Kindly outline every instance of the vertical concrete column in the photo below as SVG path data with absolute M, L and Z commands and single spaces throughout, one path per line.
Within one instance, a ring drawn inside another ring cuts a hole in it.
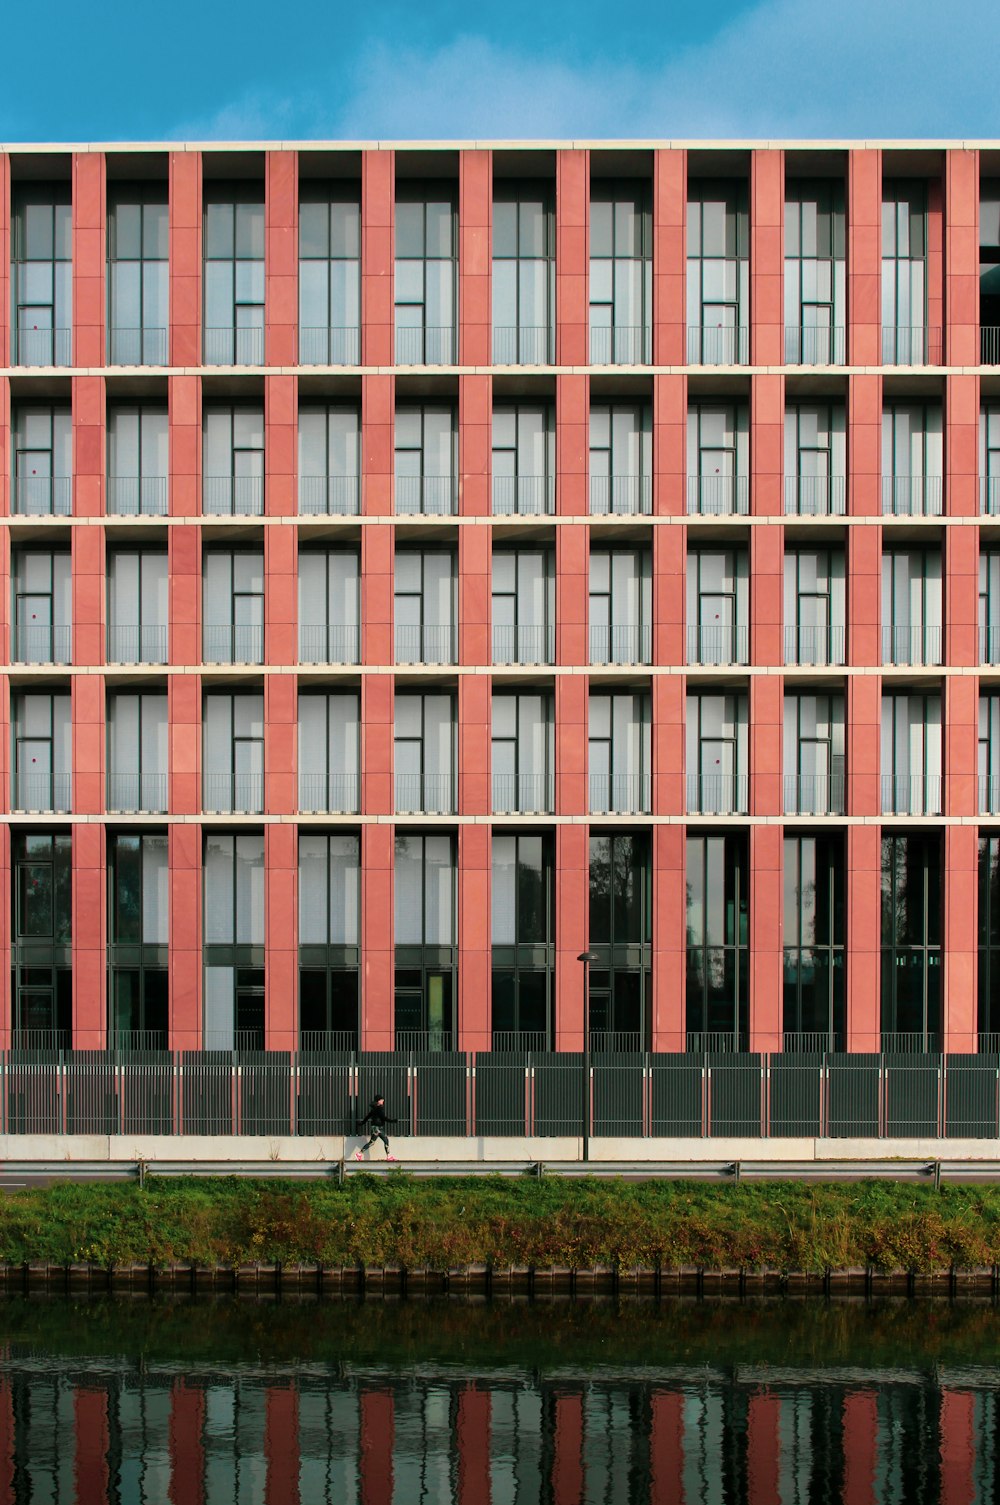
M 847 266 L 848 278 L 848 363 L 853 366 L 875 366 L 881 364 L 881 227 L 882 175 L 881 152 L 877 149 L 852 149 L 848 154 Z
M 205 1460 L 204 1439 L 205 1393 L 202 1388 L 189 1384 L 184 1378 L 173 1381 L 170 1399 L 169 1440 L 170 1468 L 169 1505 L 205 1505 Z
M 589 206 L 590 194 L 589 151 L 566 148 L 556 152 L 556 264 L 557 364 L 564 366 L 589 365 Z
M 945 390 L 945 511 L 947 516 L 975 517 L 979 514 L 978 453 L 980 382 L 977 375 L 948 375 Z
M 201 811 L 202 733 L 202 709 L 201 676 L 195 673 L 173 673 L 167 680 L 169 743 L 169 808 L 172 815 L 196 815 Z
M 978 598 L 979 528 L 974 525 L 949 525 L 945 530 L 943 547 L 944 559 L 945 663 L 954 667 L 974 667 L 978 662 Z
M 490 486 L 492 413 L 492 381 L 489 375 L 468 375 L 459 377 L 459 454 L 460 482 L 459 511 L 462 516 L 489 516 L 493 510 Z
M 270 1050 L 293 1050 L 298 1037 L 298 934 L 297 907 L 298 871 L 298 828 L 295 824 L 281 822 L 265 825 L 265 968 L 266 1048 Z
M 269 815 L 289 815 L 297 810 L 297 676 L 293 673 L 272 673 L 264 677 L 265 736 L 264 760 L 265 774 L 264 809 Z
M 880 988 L 881 896 L 881 827 L 875 824 L 847 826 L 847 943 L 846 976 L 847 1050 L 851 1052 L 877 1052 L 880 1047 L 881 1015 Z
M 682 375 L 658 375 L 653 377 L 653 512 L 657 515 L 684 516 L 686 509 L 687 376 Z
M 652 681 L 652 814 L 659 816 L 685 814 L 685 768 L 686 684 L 684 675 L 655 675 Z
M 72 615 L 72 643 L 73 663 L 78 666 L 99 666 L 105 662 L 105 528 L 98 524 L 86 525 L 76 524 L 71 530 Z
M 395 660 L 393 634 L 395 527 L 390 524 L 369 524 L 361 529 L 361 662 L 369 667 L 391 665 Z
M 10 157 L 8 153 L 0 153 L 0 358 L 6 365 L 11 357 L 11 287 L 10 278 L 11 256 L 11 212 Z
M 368 815 L 392 815 L 394 808 L 393 765 L 394 715 L 394 677 L 387 673 L 367 673 L 361 679 L 361 746 L 362 812 Z
M 583 969 L 577 958 L 587 949 L 589 926 L 589 827 L 584 824 L 563 824 L 556 827 L 556 908 L 555 1037 L 557 1050 L 581 1050 L 583 1045 Z
M 462 150 L 459 155 L 459 361 L 464 366 L 484 366 L 490 364 L 492 311 L 491 296 L 492 154 L 490 150 Z
M 687 154 L 684 149 L 659 149 L 654 152 L 653 170 L 653 360 L 656 365 L 683 365 L 686 360 L 686 222 Z
M 980 364 L 979 314 L 979 151 L 956 146 L 945 153 L 945 333 L 944 360 L 950 366 L 974 366 Z
M 749 812 L 756 816 L 780 816 L 783 812 L 782 763 L 783 739 L 783 677 L 779 674 L 755 674 L 749 680 Z
M 456 1448 L 458 1459 L 458 1505 L 490 1505 L 492 1494 L 491 1459 L 491 1394 L 489 1390 L 477 1388 L 471 1381 L 458 1395 L 456 1421 Z
M 202 454 L 202 398 L 201 379 L 196 376 L 173 376 L 168 379 L 168 428 L 169 508 L 171 516 L 194 517 L 202 513 L 201 458 Z
M 105 466 L 105 382 L 103 377 L 73 377 L 72 382 L 72 434 L 74 479 L 72 508 L 74 517 L 95 517 L 104 514 Z
M 393 1500 L 394 1400 L 392 1391 L 364 1390 L 359 1397 L 360 1417 L 359 1482 L 360 1505 L 386 1505 Z
M 264 1500 L 265 1505 L 300 1505 L 300 1458 L 298 1390 L 290 1383 L 286 1388 L 268 1387 L 265 1396 L 265 1443 L 266 1465 Z
M 848 663 L 861 671 L 846 677 L 847 814 L 874 817 L 881 812 L 880 777 L 881 677 L 876 668 L 880 665 L 881 573 L 881 526 L 874 524 L 851 524 L 847 534 L 848 618 Z
M 362 363 L 366 366 L 390 366 L 394 358 L 393 227 L 394 220 L 395 152 L 382 149 L 362 152 L 361 213 L 362 217 L 361 266 Z
M 200 664 L 202 657 L 201 623 L 202 619 L 202 530 L 196 523 L 171 526 L 168 531 L 168 643 L 169 661 L 172 665 L 187 666 Z
M 268 151 L 265 156 L 265 363 L 272 366 L 292 365 L 297 357 L 298 309 L 298 153 L 294 151 Z
M 882 378 L 876 375 L 856 374 L 849 378 L 847 423 L 848 483 L 848 513 L 852 516 L 876 517 L 881 515 L 881 462 Z
M 928 183 L 927 202 L 927 235 L 926 258 L 927 298 L 927 361 L 932 364 L 940 364 L 942 360 L 942 335 L 945 313 L 944 242 L 944 191 L 941 179 L 936 177 Z
M 562 674 L 555 679 L 555 747 L 556 811 L 558 815 L 585 815 L 589 810 L 588 773 L 589 698 L 587 676 Z
M 7 1050 L 10 1045 L 12 1019 L 11 1014 L 11 969 L 12 965 L 11 930 L 12 899 L 11 886 L 12 839 L 10 825 L 6 822 L 0 822 L 0 1049 Z M 4 787 L 4 803 L 2 808 L 6 810 L 6 792 L 9 787 L 6 766 L 0 772 Z M 9 737 L 5 736 L 5 742 L 9 741 Z
M 944 1050 L 960 1053 L 976 1051 L 978 1030 L 978 1000 L 977 977 L 978 947 L 977 909 L 978 887 L 978 830 L 975 825 L 949 825 L 944 829 L 944 978 L 943 1015 Z
M 298 512 L 297 479 L 298 378 L 293 374 L 266 376 L 264 400 L 265 434 L 265 513 L 269 516 L 295 517 Z
M 491 1047 L 491 862 L 492 829 L 488 824 L 462 824 L 458 830 L 458 929 L 459 951 L 458 988 L 458 1048 L 463 1051 L 488 1051 Z
M 489 815 L 491 808 L 491 678 L 484 674 L 466 674 L 460 676 L 458 682 L 458 776 L 457 781 L 458 811 L 461 815 L 474 816 Z
M 877 1395 L 874 1389 L 849 1393 L 844 1397 L 842 1412 L 843 1480 L 843 1505 L 877 1505 L 876 1470 L 878 1466 L 878 1426 Z
M 652 659 L 656 666 L 678 666 L 686 663 L 687 526 L 680 524 L 654 527 L 652 534 L 652 598 L 653 602 Z
M 750 192 L 751 362 L 756 365 L 784 365 L 783 261 L 784 257 L 784 152 L 779 149 L 756 149 L 751 153 Z
M 170 363 L 173 367 L 198 366 L 202 360 L 202 153 L 180 150 L 169 153 L 169 285 Z
M 267 526 L 264 530 L 265 625 L 264 662 L 270 665 L 291 665 L 297 662 L 297 636 L 298 546 L 297 527 L 291 523 Z
M 556 527 L 556 661 L 559 665 L 581 666 L 589 663 L 588 625 L 589 605 L 589 526 L 563 524 Z
M 105 721 L 104 712 L 105 682 L 103 674 L 78 674 L 73 676 L 71 683 L 72 723 L 72 805 L 74 813 L 81 815 L 101 815 L 105 808 Z
M 580 375 L 559 375 L 556 382 L 556 442 L 557 484 L 556 509 L 559 515 L 586 516 L 589 512 L 589 379 Z
M 203 919 L 202 895 L 203 833 L 201 824 L 178 822 L 168 826 L 169 909 L 169 1045 L 171 1050 L 193 1050 L 201 1048 L 203 1036 L 202 998 L 203 976 L 202 953 Z
M 361 941 L 361 982 L 362 1046 L 364 1050 L 392 1050 L 394 1036 L 394 827 L 387 823 L 365 823 L 361 831 L 362 886 Z
M 784 433 L 785 401 L 784 378 L 779 375 L 756 375 L 751 380 L 750 435 L 751 491 L 750 511 L 754 516 L 781 517 L 784 512 Z
M 653 853 L 653 933 L 652 984 L 653 994 L 652 1049 L 656 1051 L 683 1051 L 686 1038 L 686 827 L 679 824 L 657 824 L 652 829 Z
M 750 528 L 750 579 L 749 586 L 750 608 L 750 663 L 759 667 L 780 667 L 783 663 L 784 526 L 780 524 L 763 525 L 756 523 Z
M 750 826 L 750 970 L 749 1003 L 750 1047 L 751 1051 L 779 1051 L 782 1047 L 782 996 L 783 968 L 782 938 L 783 854 L 783 826 L 755 823 Z
M 72 157 L 72 237 L 73 271 L 72 314 L 73 318 L 72 363 L 78 367 L 104 366 L 106 357 L 105 308 L 107 256 L 106 251 L 106 197 L 105 156 L 103 152 L 77 152 Z
M 394 378 L 390 375 L 370 375 L 362 377 L 362 513 L 369 516 L 389 516 L 393 510 L 394 440 Z
M 82 822 L 73 827 L 71 892 L 72 936 L 73 1046 L 77 1049 L 103 1049 L 106 1041 L 106 865 L 105 828 L 103 824 Z

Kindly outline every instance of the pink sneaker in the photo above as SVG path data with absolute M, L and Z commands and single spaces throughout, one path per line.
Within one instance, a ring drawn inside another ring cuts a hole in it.
M 359 1149 L 355 1151 L 355 1159 L 360 1162 L 363 1158 L 362 1151 Z
M 386 1156 L 386 1160 L 390 1162 L 396 1162 L 396 1157 L 390 1154 Z

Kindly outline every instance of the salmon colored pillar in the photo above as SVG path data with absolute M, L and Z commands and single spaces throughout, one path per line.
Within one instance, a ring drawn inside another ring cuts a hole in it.
M 755 365 L 782 365 L 784 361 L 784 324 L 783 292 L 784 152 L 777 149 L 756 149 L 751 153 L 750 186 L 751 363 Z
M 362 377 L 362 512 L 368 516 L 390 516 L 393 511 L 394 438 L 394 378 L 389 375 L 370 375 Z
M 102 815 L 105 809 L 105 718 L 104 711 L 105 683 L 103 674 L 74 675 L 71 682 L 72 722 L 72 808 L 76 815 Z
M 946 825 L 944 833 L 945 891 L 944 908 L 944 1049 L 949 1052 L 966 1053 L 976 1051 L 978 1029 L 977 951 L 978 831 L 976 825 Z
M 971 817 L 978 813 L 978 678 L 974 675 L 950 675 L 943 681 L 944 787 L 944 812 L 946 816 Z
M 485 366 L 490 364 L 492 312 L 491 299 L 492 152 L 488 150 L 462 150 L 459 155 L 459 363 L 464 366 Z
M 653 511 L 655 515 L 683 516 L 686 512 L 687 377 L 683 375 L 661 375 L 653 377 Z M 682 322 L 680 329 L 683 336 L 684 326 Z
M 11 872 L 12 844 L 11 829 L 8 823 L 0 821 L 0 1049 L 9 1049 L 12 1020 L 11 996 L 12 940 L 11 931 L 12 900 L 11 889 Z M 9 785 L 5 769 L 0 771 L 0 775 L 3 779 L 5 792 Z M 0 1427 L 3 1419 L 3 1396 L 0 1392 Z M 0 1459 L 4 1455 L 0 1447 Z
M 298 1036 L 298 929 L 297 916 L 298 828 L 286 822 L 274 822 L 265 826 L 265 971 L 266 1049 L 288 1051 L 295 1049 Z
M 467 375 L 459 377 L 459 443 L 460 489 L 459 509 L 460 515 L 486 517 L 492 514 L 492 504 L 490 485 L 492 418 L 492 381 L 488 375 Z
M 874 817 L 881 812 L 880 766 L 881 680 L 878 669 L 880 658 L 881 578 L 881 527 L 875 524 L 852 524 L 847 533 L 848 600 L 848 663 L 860 671 L 846 677 L 847 815 Z
M 848 278 L 848 363 L 853 366 L 875 366 L 881 364 L 881 227 L 882 171 L 881 152 L 876 149 L 852 149 L 848 154 L 847 268 Z
M 0 356 L 6 364 L 11 358 L 11 290 L 10 284 L 11 244 L 10 227 L 11 217 L 10 162 L 9 154 L 0 152 Z
M 72 511 L 76 517 L 99 517 L 104 513 L 105 469 L 105 382 L 103 377 L 74 377 L 72 383 L 73 468 L 74 476 Z
M 679 824 L 657 824 L 652 827 L 653 859 L 653 939 L 652 978 L 653 998 L 652 1051 L 684 1051 L 686 1039 L 686 827 Z
M 394 1403 L 392 1392 L 365 1389 L 360 1396 L 360 1427 L 359 1472 L 360 1505 L 393 1505 Z
M 10 384 L 8 377 L 1 377 L 0 382 L 0 452 L 10 454 L 11 431 Z M 11 510 L 11 480 L 12 466 L 0 466 L 0 516 L 8 516 Z M 0 346 L 1 351 L 10 347 Z
M 194 376 L 173 376 L 168 379 L 169 473 L 169 506 L 171 517 L 196 517 L 202 513 L 201 463 L 202 442 L 201 379 Z M 187 662 L 200 662 L 200 651 L 194 659 Z
M 391 665 L 395 658 L 393 636 L 395 527 L 391 524 L 381 525 L 369 524 L 361 530 L 361 663 L 371 666 Z
M 979 512 L 978 461 L 978 442 L 980 402 L 980 381 L 976 375 L 948 375 L 945 381 L 945 423 L 946 513 L 949 517 L 976 517 Z
M 578 1394 L 557 1394 L 552 1398 L 553 1417 L 551 1493 L 552 1505 L 580 1505 L 586 1497 L 586 1473 L 583 1456 L 584 1421 L 582 1396 Z
M 468 823 L 458 826 L 458 925 L 459 951 L 458 1048 L 462 1051 L 488 1051 L 491 1047 L 491 856 L 492 828 L 487 824 Z
M 199 366 L 202 360 L 202 159 L 201 152 L 173 151 L 169 159 L 169 286 L 170 364 L 175 367 Z M 171 434 L 171 462 L 173 467 L 173 434 Z
M 588 641 L 590 528 L 585 525 L 564 525 L 556 528 L 556 660 L 559 665 L 581 666 L 589 663 L 589 645 Z
M 105 157 L 102 152 L 73 153 L 72 166 L 72 227 L 73 281 L 72 303 L 73 323 L 72 362 L 77 367 L 105 366 L 106 350 L 105 323 L 105 294 L 107 269 L 106 230 Z
M 847 422 L 848 484 L 848 513 L 852 516 L 876 517 L 881 515 L 881 462 L 882 380 L 879 375 L 862 374 L 849 377 Z
M 685 812 L 686 681 L 682 674 L 656 675 L 652 680 L 652 810 L 653 816 L 682 816 Z
M 491 1396 L 489 1391 L 477 1389 L 471 1382 L 458 1394 L 455 1430 L 455 1441 L 458 1464 L 458 1505 L 491 1505 Z
M 104 1049 L 106 1042 L 106 890 L 105 829 L 103 824 L 78 823 L 73 827 L 71 896 L 72 923 L 73 1045 L 75 1049 Z
M 78 666 L 101 666 L 105 660 L 105 609 L 106 591 L 105 568 L 105 528 L 100 525 L 76 525 L 71 530 L 72 615 L 73 626 L 72 639 L 73 663 Z
M 880 1047 L 881 1015 L 880 991 L 881 827 L 875 824 L 853 825 L 847 827 L 847 1049 L 852 1052 L 877 1052 Z
M 944 193 L 941 179 L 936 177 L 927 184 L 927 235 L 926 258 L 927 299 L 927 363 L 936 365 L 942 362 L 942 334 L 945 312 L 944 241 Z
M 843 1463 L 843 1505 L 876 1505 L 876 1470 L 878 1459 L 878 1423 L 877 1398 L 874 1391 L 865 1390 L 851 1393 L 844 1397 L 842 1417 Z
M 651 1399 L 650 1462 L 651 1496 L 653 1500 L 670 1500 L 673 1505 L 687 1505 L 683 1482 L 684 1460 L 684 1394 L 679 1390 L 654 1392 Z
M 109 1479 L 109 1445 L 108 1398 L 106 1389 L 87 1389 L 77 1386 L 74 1390 L 74 1435 L 75 1445 L 74 1476 L 77 1505 L 101 1505 L 108 1499 Z
M 589 924 L 589 830 L 585 824 L 562 824 L 556 827 L 556 868 L 559 878 L 556 888 L 556 1009 L 555 1032 L 557 1050 L 581 1050 L 583 1043 L 583 966 L 577 959 L 587 948 Z
M 300 1500 L 299 1478 L 300 1459 L 298 1391 L 290 1386 L 283 1389 L 268 1387 L 265 1398 L 265 1433 L 264 1444 L 266 1460 L 264 1505 L 297 1505 Z
M 265 377 L 265 513 L 269 516 L 294 517 L 298 514 L 297 475 L 298 383 L 296 375 L 281 374 Z
M 287 815 L 298 808 L 297 778 L 297 726 L 298 722 L 297 679 L 294 673 L 273 673 L 264 678 L 264 770 L 264 809 L 267 814 L 278 816 Z
M 771 1505 L 780 1498 L 779 1479 L 781 1403 L 779 1395 L 758 1393 L 749 1396 L 747 1419 L 747 1505 Z
M 589 512 L 589 382 L 587 376 L 573 375 L 559 375 L 556 380 L 556 446 L 557 480 L 556 509 L 559 515 L 586 516 Z
M 783 663 L 784 525 L 778 523 L 765 525 L 755 524 L 750 531 L 750 662 L 757 667 L 780 667 Z
M 172 823 L 168 828 L 169 904 L 169 1047 L 176 1051 L 200 1049 L 202 1041 L 202 871 L 203 863 L 202 828 L 198 823 Z
M 589 811 L 588 783 L 588 742 L 589 726 L 588 681 L 585 675 L 563 675 L 555 677 L 555 744 L 556 814 L 583 816 Z
M 369 150 L 362 152 L 361 237 L 362 363 L 366 366 L 387 366 L 392 364 L 394 355 L 393 248 L 395 153 L 390 150 Z
M 751 380 L 751 423 L 750 446 L 751 476 L 751 513 L 756 517 L 781 517 L 784 512 L 784 438 L 785 392 L 784 378 L 779 375 L 755 375 Z
M 945 361 L 952 366 L 973 366 L 980 364 L 979 309 L 979 187 L 980 163 L 978 150 L 955 147 L 945 152 L 945 316 L 946 322 Z
M 297 353 L 298 297 L 298 153 L 294 151 L 268 151 L 265 155 L 265 359 L 269 366 L 286 366 L 295 363 Z
M 686 242 L 687 152 L 682 149 L 659 149 L 654 152 L 653 179 L 653 360 L 656 365 L 683 365 L 686 359 Z
M 969 1391 L 943 1390 L 940 1400 L 939 1438 L 940 1474 L 940 1505 L 972 1505 L 978 1494 L 976 1472 L 978 1428 L 976 1422 L 974 1393 Z
M 562 366 L 581 366 L 589 363 L 589 210 L 590 188 L 589 151 L 566 148 L 556 152 L 556 261 L 557 363 Z
M 169 1505 L 204 1505 L 205 1493 L 205 1452 L 204 1443 L 205 1391 L 181 1379 L 174 1382 L 170 1399 L 169 1439 L 170 1468 Z
M 298 543 L 296 526 L 290 522 L 282 526 L 272 526 L 264 529 L 265 601 L 264 661 L 270 665 L 292 665 L 298 660 Z
M 669 527 L 654 527 L 652 534 L 652 593 L 653 605 L 652 656 L 654 666 L 682 666 L 686 660 L 686 614 L 687 526 L 679 523 Z
M 393 1046 L 394 917 L 393 900 L 394 853 L 394 828 L 386 823 L 365 823 L 361 829 L 362 890 L 361 941 L 361 975 L 362 1049 L 367 1050 L 391 1050 Z
M 492 528 L 487 525 L 467 526 L 458 529 L 458 660 L 464 666 L 488 667 L 492 659 L 490 633 L 492 574 Z
M 491 812 L 491 678 L 485 675 L 466 674 L 458 678 L 458 777 L 457 781 L 458 813 L 464 816 L 485 816 Z
M 783 812 L 782 758 L 783 746 L 783 679 L 781 675 L 759 674 L 751 677 L 749 685 L 749 813 L 755 816 L 780 816 Z
M 782 996 L 783 968 L 782 938 L 783 850 L 783 827 L 776 825 L 755 823 L 750 826 L 750 966 L 749 1004 L 750 1050 L 755 1051 L 780 1051 L 782 1047 Z

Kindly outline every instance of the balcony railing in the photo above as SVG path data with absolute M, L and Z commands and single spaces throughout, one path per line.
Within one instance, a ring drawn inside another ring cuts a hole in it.
M 748 645 L 749 637 L 748 627 L 729 624 L 725 625 L 697 626 L 693 625 L 687 627 L 687 660 L 688 664 L 712 666 L 749 663 Z
M 845 358 L 845 329 L 841 326 L 785 326 L 785 363 L 807 365 L 843 365 Z
M 785 515 L 823 516 L 834 515 L 844 515 L 846 502 L 846 479 L 842 476 L 810 477 L 785 477 Z
M 535 516 L 552 514 L 554 507 L 555 484 L 553 476 L 510 476 L 494 475 L 492 482 L 492 507 L 494 516 L 528 515 Z
M 636 774 L 600 775 L 591 773 L 589 782 L 590 788 L 589 810 L 591 814 L 644 814 L 650 811 L 650 780 L 648 775 Z
M 108 625 L 108 659 L 109 663 L 128 664 L 148 663 L 159 664 L 166 663 L 168 655 L 168 629 L 166 624 L 117 624 Z
M 22 327 L 17 330 L 15 366 L 31 367 L 71 366 L 72 332 L 70 328 L 45 328 L 27 329 Z
M 455 1036 L 451 1030 L 431 1031 L 396 1029 L 394 1033 L 395 1050 L 419 1053 L 430 1053 L 449 1052 L 455 1049 Z
M 452 476 L 397 476 L 395 482 L 395 510 L 397 515 L 453 515 L 456 509 L 456 479 Z
M 649 623 L 639 624 L 613 624 L 609 626 L 591 626 L 589 632 L 591 665 L 625 665 L 648 664 L 651 659 L 651 628 Z
M 590 480 L 590 512 L 591 516 L 648 514 L 651 509 L 651 480 L 650 476 L 625 475 L 609 476 L 592 476 Z
M 299 364 L 323 366 L 357 366 L 360 362 L 360 330 L 357 326 L 317 328 L 299 327 Z
M 72 629 L 70 625 L 32 624 L 15 624 L 12 635 L 12 650 L 11 661 L 15 663 L 56 664 L 70 664 L 72 655 Z
M 301 1030 L 299 1038 L 299 1048 L 302 1054 L 326 1055 L 356 1052 L 359 1048 L 360 1040 L 358 1029 L 321 1031 Z
M 20 812 L 67 813 L 71 811 L 71 775 L 67 773 L 35 773 L 19 770 L 15 773 L 12 785 L 12 808 Z
M 395 778 L 395 806 L 397 814 L 454 814 L 454 789 L 451 775 L 418 775 L 396 773 Z
M 980 774 L 978 778 L 979 813 L 986 814 L 1000 814 L 1000 775 L 986 775 Z
M 168 329 L 154 327 L 132 328 L 112 327 L 109 331 L 109 359 L 112 366 L 166 366 L 168 362 Z
M 787 1031 L 783 1034 L 782 1049 L 785 1054 L 818 1054 L 840 1052 L 846 1050 L 846 1041 L 844 1036 L 832 1030 L 804 1031 Z
M 205 1030 L 203 1048 L 207 1051 L 220 1051 L 230 1053 L 238 1056 L 263 1052 L 265 1048 L 265 1031 L 263 1025 L 249 1029 L 238 1029 L 233 1026 L 218 1025 Z
M 979 662 L 984 665 L 1000 665 L 1000 625 L 979 626 Z
M 706 775 L 688 774 L 687 779 L 687 813 L 718 815 L 748 813 L 748 780 L 745 774 L 727 774 Z
M 396 328 L 395 349 L 396 363 L 400 365 L 450 365 L 455 363 L 456 334 L 453 327 L 424 327 L 420 328 Z
M 206 515 L 221 515 L 258 516 L 263 514 L 264 480 L 262 475 L 230 476 L 214 476 L 206 475 L 203 479 L 203 507 Z
M 687 476 L 687 511 L 689 515 L 747 515 L 749 508 L 749 480 L 747 476 L 720 475 L 716 476 Z
M 161 813 L 167 811 L 167 776 L 161 773 L 112 773 L 108 773 L 108 810 L 117 813 Z
M 940 516 L 942 512 L 943 494 L 943 479 L 938 476 L 882 476 L 882 515 L 911 516 Z
M 607 1029 L 596 1027 L 592 1019 L 590 1030 L 590 1048 L 593 1053 L 622 1055 L 641 1054 L 648 1049 L 648 1038 L 640 1031 L 627 1031 Z
M 49 1056 L 72 1050 L 72 1030 L 19 1027 L 15 1022 L 11 1032 L 11 1052 L 23 1052 L 33 1054 L 43 1053 Z
M 590 330 L 590 364 L 595 365 L 644 365 L 649 363 L 651 348 L 651 332 L 649 328 L 624 326 L 598 327 L 592 326 Z
M 359 778 L 357 773 L 334 773 L 310 774 L 299 771 L 299 812 L 304 813 L 338 813 L 351 814 L 359 811 Z
M 109 476 L 107 483 L 107 505 L 109 513 L 126 516 L 149 515 L 165 516 L 168 510 L 168 480 L 166 476 L 129 477 L 119 476 Z
M 427 664 L 438 665 L 455 663 L 457 656 L 457 633 L 453 624 L 425 624 L 421 626 L 397 624 L 395 628 L 395 662 L 400 665 L 411 664 Z
M 1000 365 L 1000 327 L 980 326 L 980 364 L 985 365 Z
M 496 1053 L 524 1054 L 531 1052 L 545 1052 L 551 1048 L 550 1035 L 545 1031 L 496 1030 L 492 1031 L 491 1044 L 492 1051 Z
M 167 1052 L 169 1048 L 169 1036 L 167 1030 L 134 1030 L 120 1029 L 112 1025 L 108 1028 L 107 1043 L 108 1052 L 123 1056 L 134 1056 L 158 1052 Z
M 358 514 L 360 506 L 360 477 L 355 475 L 347 476 L 299 476 L 299 515 L 353 516 Z
M 359 662 L 359 644 L 360 634 L 358 625 L 309 624 L 299 623 L 299 664 L 338 664 L 353 665 Z
M 493 813 L 497 815 L 516 814 L 550 814 L 554 807 L 553 779 L 549 776 L 538 774 L 509 775 L 494 773 L 492 777 Z
M 553 626 L 520 625 L 514 626 L 493 624 L 492 633 L 492 659 L 494 665 L 548 665 L 554 662 L 555 633 Z
M 897 627 L 883 625 L 882 630 L 882 662 L 886 665 L 917 666 L 924 665 L 939 665 L 942 660 L 942 629 L 936 626 L 912 627 Z
M 882 814 L 920 815 L 941 813 L 941 790 L 942 780 L 940 775 L 920 775 L 882 774 L 881 779 L 881 810 Z
M 784 777 L 784 813 L 794 815 L 843 815 L 845 808 L 845 778 L 843 774 L 792 775 L 787 773 Z
M 941 364 L 941 328 L 903 326 L 882 326 L 882 364 L 904 366 Z
M 749 1039 L 747 1035 L 737 1030 L 732 1031 L 687 1031 L 686 1036 L 685 1048 L 688 1053 L 712 1053 L 725 1054 L 749 1051 Z
M 687 328 L 687 363 L 694 365 L 745 365 L 748 359 L 749 333 L 748 328 L 722 325 L 714 326 L 695 325 Z
M 53 515 L 68 516 L 72 509 L 72 478 L 68 476 L 17 476 L 15 480 L 15 510 L 17 514 L 35 516 Z
M 526 326 L 510 327 L 494 326 L 492 333 L 492 352 L 494 365 L 546 365 L 552 362 L 553 337 L 550 328 Z
M 221 326 L 204 328 L 204 361 L 206 365 L 260 366 L 264 364 L 264 329 L 262 324 L 258 327 L 243 327 Z
M 881 1031 L 880 1049 L 883 1054 L 895 1054 L 927 1056 L 940 1054 L 942 1046 L 941 1034 L 930 1032 L 919 1032 Z
M 989 475 L 980 479 L 980 511 L 982 515 L 996 516 L 1000 515 L 1000 475 Z
M 263 627 L 259 624 L 205 624 L 203 628 L 203 654 L 205 662 L 211 664 L 261 664 L 263 660 Z
M 203 804 L 206 813 L 226 813 L 259 814 L 263 812 L 263 777 L 259 774 L 244 773 L 240 774 L 211 773 L 206 772 L 203 778 Z
M 841 626 L 786 626 L 784 630 L 784 661 L 786 665 L 831 666 L 845 663 L 845 628 Z

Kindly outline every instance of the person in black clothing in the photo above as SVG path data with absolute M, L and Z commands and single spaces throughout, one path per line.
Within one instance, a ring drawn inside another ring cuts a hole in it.
M 355 1153 L 355 1158 L 360 1161 L 364 1154 L 379 1138 L 385 1146 L 387 1160 L 394 1161 L 396 1157 L 391 1154 L 386 1129 L 387 1123 L 398 1121 L 386 1115 L 384 1097 L 379 1093 L 374 1098 L 368 1111 L 358 1124 L 359 1129 L 366 1124 L 370 1124 L 370 1136 L 363 1148 L 358 1148 Z

